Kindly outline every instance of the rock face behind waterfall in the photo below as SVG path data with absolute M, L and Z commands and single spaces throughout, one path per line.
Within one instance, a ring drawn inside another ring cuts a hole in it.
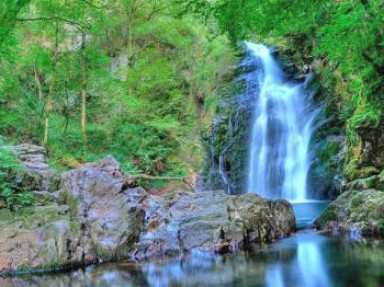
M 228 77 L 228 83 L 219 89 L 220 97 L 220 101 L 217 106 L 210 130 L 208 131 L 205 143 L 207 147 L 208 159 L 204 173 L 206 189 L 221 189 L 225 190 L 230 194 L 239 194 L 244 193 L 246 189 L 245 182 L 247 175 L 247 162 L 249 134 L 249 127 L 251 122 L 254 99 L 251 92 L 258 89 L 257 82 L 250 82 L 250 76 L 255 70 L 259 69 L 259 65 L 244 55 L 244 59 L 237 68 Z M 250 92 L 243 92 L 246 90 Z
M 276 239 L 287 236 L 294 231 L 295 219 L 290 203 L 281 200 L 275 201 L 266 200 L 255 195 L 227 196 L 222 191 L 197 193 L 176 191 L 162 196 L 151 195 L 141 188 L 128 188 L 124 177 L 119 170 L 119 164 L 110 156 L 102 160 L 65 173 L 61 176 L 60 189 L 52 194 L 51 198 L 57 198 L 48 205 L 25 208 L 16 213 L 12 213 L 7 209 L 0 209 L 0 273 L 9 273 L 21 271 L 56 269 L 106 260 L 131 258 L 142 259 L 157 256 L 172 255 L 195 251 L 216 252 L 223 253 L 249 248 L 260 243 L 268 243 Z

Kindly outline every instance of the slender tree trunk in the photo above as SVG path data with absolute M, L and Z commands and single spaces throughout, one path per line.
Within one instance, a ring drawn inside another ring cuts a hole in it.
M 134 63 L 134 44 L 135 40 L 134 31 L 134 18 L 136 1 L 133 1 L 127 6 L 125 8 L 128 20 L 128 25 L 127 46 L 127 57 L 128 61 L 127 66 L 127 71 L 126 75 L 127 79 L 130 75 L 130 70 Z M 127 88 L 128 95 L 130 96 L 133 94 L 133 90 L 130 84 Z
M 49 129 L 50 121 L 49 119 L 52 106 L 52 98 L 53 86 L 51 85 L 49 89 L 49 92 L 47 96 L 47 99 L 45 107 L 44 116 L 45 120 L 44 127 L 44 134 L 43 145 L 46 147 L 48 143 L 49 135 Z
M 55 40 L 55 46 L 53 64 L 52 62 L 53 69 L 53 73 L 52 77 L 49 82 L 50 82 L 49 89 L 45 106 L 44 116 L 45 118 L 44 130 L 44 134 L 43 145 L 47 146 L 49 138 L 50 116 L 53 104 L 53 94 L 55 86 L 56 78 L 56 72 L 58 57 L 59 49 L 58 51 L 59 46 L 58 39 L 58 34 L 59 30 L 58 21 L 56 21 Z
M 87 140 L 86 127 L 86 92 L 83 87 L 81 94 L 81 123 L 82 139 L 85 144 Z
M 38 73 L 36 66 L 36 61 L 35 59 L 34 70 L 34 74 L 36 86 L 38 99 L 39 99 L 39 103 L 41 103 L 43 98 L 42 86 Z
M 86 35 L 83 33 L 82 37 L 81 56 L 81 83 L 80 102 L 81 108 L 80 106 L 81 112 L 81 128 L 83 147 L 83 155 L 84 159 L 86 158 L 87 142 L 87 135 L 86 131 L 87 123 L 87 98 L 86 100 L 87 94 L 87 79 L 86 75 L 87 71 L 87 64 L 85 52 L 86 39 Z
M 136 2 L 137 1 L 133 1 L 128 8 L 127 6 L 126 9 L 128 21 L 128 35 L 127 44 L 128 64 L 128 69 L 133 66 L 134 58 L 134 47 L 135 43 L 134 26 L 134 19 L 136 7 L 135 8 Z

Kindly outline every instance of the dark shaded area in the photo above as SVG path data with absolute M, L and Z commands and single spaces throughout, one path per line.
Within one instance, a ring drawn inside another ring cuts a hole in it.
M 245 192 L 247 166 L 248 146 L 252 115 L 254 109 L 255 95 L 257 95 L 258 87 L 256 82 L 251 80 L 259 69 L 259 62 L 246 54 L 241 54 L 242 60 L 239 65 L 235 68 L 227 84 L 221 87 L 219 91 L 220 101 L 217 106 L 216 113 L 213 119 L 210 132 L 204 138 L 207 151 L 207 161 L 204 174 L 206 178 L 205 185 L 206 190 L 222 189 L 231 194 L 241 194 Z

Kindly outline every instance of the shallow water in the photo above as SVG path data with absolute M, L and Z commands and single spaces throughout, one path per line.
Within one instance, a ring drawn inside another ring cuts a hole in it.
M 295 214 L 296 220 L 296 225 L 298 229 L 304 229 L 314 224 L 315 219 L 319 217 L 325 208 L 330 202 L 331 201 L 319 200 L 307 200 L 305 201 L 297 201 L 295 202 L 291 201 L 292 206 Z
M 122 286 L 232 286 L 303 287 L 312 287 L 343 286 L 347 287 L 374 286 L 384 286 L 384 245 L 382 241 L 373 240 L 367 241 L 354 241 L 349 238 L 333 237 L 322 235 L 313 231 L 303 231 L 290 238 L 282 240 L 271 246 L 252 255 L 243 253 L 224 256 L 210 256 L 202 254 L 195 254 L 185 258 L 165 261 L 137 264 L 127 263 L 98 265 L 67 273 L 39 276 L 28 276 L 21 278 L 12 278 L 0 279 L 0 286 L 4 287 L 35 286 L 77 286 L 81 287 Z

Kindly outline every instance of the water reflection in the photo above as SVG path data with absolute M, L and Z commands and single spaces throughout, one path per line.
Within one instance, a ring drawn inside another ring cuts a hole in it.
M 323 255 L 320 250 L 322 246 L 321 242 L 315 242 L 317 241 L 305 241 L 298 244 L 298 251 L 297 260 L 296 264 L 298 265 L 300 285 L 310 287 L 323 286 L 325 287 L 330 286 L 330 282 L 326 268 L 326 265 L 323 259 Z
M 284 261 L 279 261 L 267 268 L 265 275 L 265 282 L 267 287 L 273 287 L 277 286 L 286 287 L 294 285 L 296 286 L 317 287 L 319 286 L 324 287 L 332 286 L 327 269 L 327 263 L 324 258 L 323 246 L 327 241 L 326 237 L 316 234 L 306 234 L 304 233 L 299 236 L 293 238 L 274 247 L 276 251 L 284 252 L 286 248 L 288 249 L 295 249 L 296 252 L 295 259 L 288 263 Z
M 29 276 L 21 278 L 0 278 L 0 287 L 43 286 L 73 287 L 130 286 L 242 286 L 289 287 L 322 287 L 335 286 L 340 287 L 383 286 L 384 280 L 384 244 L 380 241 L 353 241 L 349 239 L 328 237 L 314 232 L 301 232 L 295 236 L 281 241 L 269 248 L 253 254 L 236 254 L 225 256 L 212 256 L 204 254 L 194 254 L 188 258 L 138 264 L 124 263 L 95 266 L 65 274 L 60 274 L 40 276 Z

